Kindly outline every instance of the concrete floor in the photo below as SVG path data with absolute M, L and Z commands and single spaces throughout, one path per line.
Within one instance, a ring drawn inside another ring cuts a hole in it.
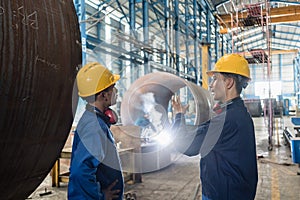
M 263 117 L 259 118 L 253 118 L 255 124 L 257 148 L 257 154 L 263 157 L 258 160 L 258 165 L 259 177 L 256 197 L 255 200 L 280 200 L 300 200 L 300 177 L 297 173 L 299 169 L 298 165 L 292 163 L 290 155 L 290 148 L 284 145 L 284 141 L 282 137 L 282 128 L 287 126 L 291 130 L 293 130 L 293 126 L 290 121 L 290 117 L 284 117 L 283 120 L 276 118 L 277 123 L 273 125 L 279 129 L 274 132 L 273 140 L 274 147 L 272 151 L 268 151 L 268 132 Z M 125 192 L 132 192 L 136 193 L 137 199 L 144 200 L 156 199 L 165 200 L 186 200 L 201 199 L 201 186 L 199 183 L 199 157 L 194 157 L 190 158 L 182 155 L 176 157 L 171 165 L 159 171 L 142 175 L 142 183 L 130 184 L 126 184 Z M 58 188 L 51 187 L 51 178 L 49 175 L 45 180 L 28 199 L 42 199 L 57 200 L 66 199 L 67 183 Z M 41 197 L 40 194 L 44 193 L 45 189 L 52 193 Z M 279 135 L 277 138 L 277 132 Z

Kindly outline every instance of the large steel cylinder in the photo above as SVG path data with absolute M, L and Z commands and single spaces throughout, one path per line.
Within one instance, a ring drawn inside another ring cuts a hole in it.
M 189 102 L 188 102 L 194 111 L 195 117 L 193 121 L 193 125 L 197 125 L 204 121 L 208 120 L 211 115 L 210 108 L 212 104 L 212 100 L 211 96 L 208 91 L 197 85 L 189 81 L 187 81 L 175 75 L 169 73 L 163 72 L 155 72 L 143 76 L 134 82 L 124 95 L 121 106 L 121 114 L 122 124 L 127 125 L 134 125 L 137 119 L 142 116 L 150 112 L 151 109 L 155 109 L 159 111 L 162 115 L 161 119 L 168 123 L 169 116 L 167 116 L 169 105 L 170 100 L 173 95 L 178 93 L 181 88 L 187 87 L 186 94 L 185 95 Z
M 189 103 L 190 109 L 186 116 L 189 118 L 188 125 L 197 125 L 210 118 L 212 113 L 210 108 L 213 102 L 211 96 L 208 91 L 193 83 L 185 80 L 175 75 L 164 72 L 156 72 L 145 75 L 134 82 L 124 95 L 121 105 L 121 119 L 123 125 L 136 125 L 142 127 L 141 140 L 145 142 L 142 145 L 141 154 L 135 154 L 136 159 L 141 160 L 142 166 L 138 166 L 135 172 L 149 172 L 158 170 L 167 166 L 172 162 L 170 155 L 174 149 L 168 145 L 161 145 L 153 139 L 163 136 L 158 142 L 166 142 L 165 134 L 170 126 L 172 116 L 170 115 L 171 111 L 170 101 L 173 95 L 175 94 L 180 96 L 183 103 Z M 151 136 L 147 136 L 147 133 L 143 135 L 143 129 L 147 131 L 147 127 L 153 132 Z M 149 122 L 153 125 L 148 126 Z
M 24 199 L 29 196 L 44 179 L 51 169 L 55 161 L 58 157 L 69 133 L 73 119 L 72 110 L 72 92 L 78 65 L 81 63 L 81 52 L 79 27 L 73 1 L 62 0 L 58 1 L 48 0 L 27 1 L 21 0 L 6 0 L 0 2 L 0 61 L 1 65 L 0 70 L 0 144 L 1 148 L 0 155 L 0 199 Z

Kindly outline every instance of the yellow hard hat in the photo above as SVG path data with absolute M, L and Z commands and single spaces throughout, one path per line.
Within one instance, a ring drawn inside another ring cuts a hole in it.
M 242 56 L 238 54 L 226 54 L 218 60 L 214 67 L 215 68 L 210 71 L 205 72 L 210 76 L 214 75 L 213 74 L 213 73 L 220 72 L 230 73 L 237 74 L 244 76 L 250 79 L 250 71 L 247 60 Z
M 101 91 L 116 83 L 120 78 L 120 76 L 118 75 L 113 74 L 105 67 L 99 63 L 95 62 L 93 62 L 87 64 L 80 69 L 77 75 L 76 81 L 77 79 L 78 92 L 79 96 L 83 97 L 87 97 L 96 94 Z

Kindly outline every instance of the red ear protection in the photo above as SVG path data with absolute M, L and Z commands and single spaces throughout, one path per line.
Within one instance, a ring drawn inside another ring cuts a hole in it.
M 227 106 L 233 103 L 232 101 L 227 101 L 229 102 L 221 103 L 219 102 L 214 105 L 213 110 L 216 114 L 219 114 L 223 112 L 223 110 L 225 110 Z
M 105 110 L 104 113 L 105 115 L 109 117 L 109 122 L 112 124 L 116 124 L 118 120 L 118 117 L 115 111 L 109 108 Z
M 219 103 L 216 103 L 213 108 L 213 111 L 217 114 L 218 114 L 222 113 L 223 109 Z

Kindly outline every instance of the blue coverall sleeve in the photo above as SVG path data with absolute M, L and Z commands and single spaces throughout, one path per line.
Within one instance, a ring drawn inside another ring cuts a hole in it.
M 70 180 L 71 185 L 69 185 L 69 194 L 68 199 L 73 200 L 80 200 L 90 199 L 105 200 L 104 195 L 101 191 L 101 187 L 99 183 L 96 179 L 96 173 L 99 162 L 98 160 L 91 156 L 92 157 L 86 157 L 86 158 L 83 163 L 74 162 L 72 166 L 72 175 L 70 176 L 71 182 Z
M 87 123 L 83 126 L 78 128 L 75 134 L 72 155 L 70 173 L 70 178 L 68 190 L 68 197 L 70 200 L 77 199 L 97 199 L 104 200 L 104 194 L 102 193 L 101 186 L 97 180 L 96 176 L 97 168 L 105 157 L 107 137 L 103 133 L 103 131 L 99 125 L 97 121 L 93 123 Z
M 180 113 L 175 116 L 175 120 L 172 127 L 172 131 L 175 132 L 175 146 L 176 150 L 189 156 L 195 156 L 199 154 L 201 146 L 205 137 L 207 130 L 207 129 L 209 122 L 203 123 L 202 125 L 198 126 L 187 126 L 185 123 L 185 118 L 183 114 Z

